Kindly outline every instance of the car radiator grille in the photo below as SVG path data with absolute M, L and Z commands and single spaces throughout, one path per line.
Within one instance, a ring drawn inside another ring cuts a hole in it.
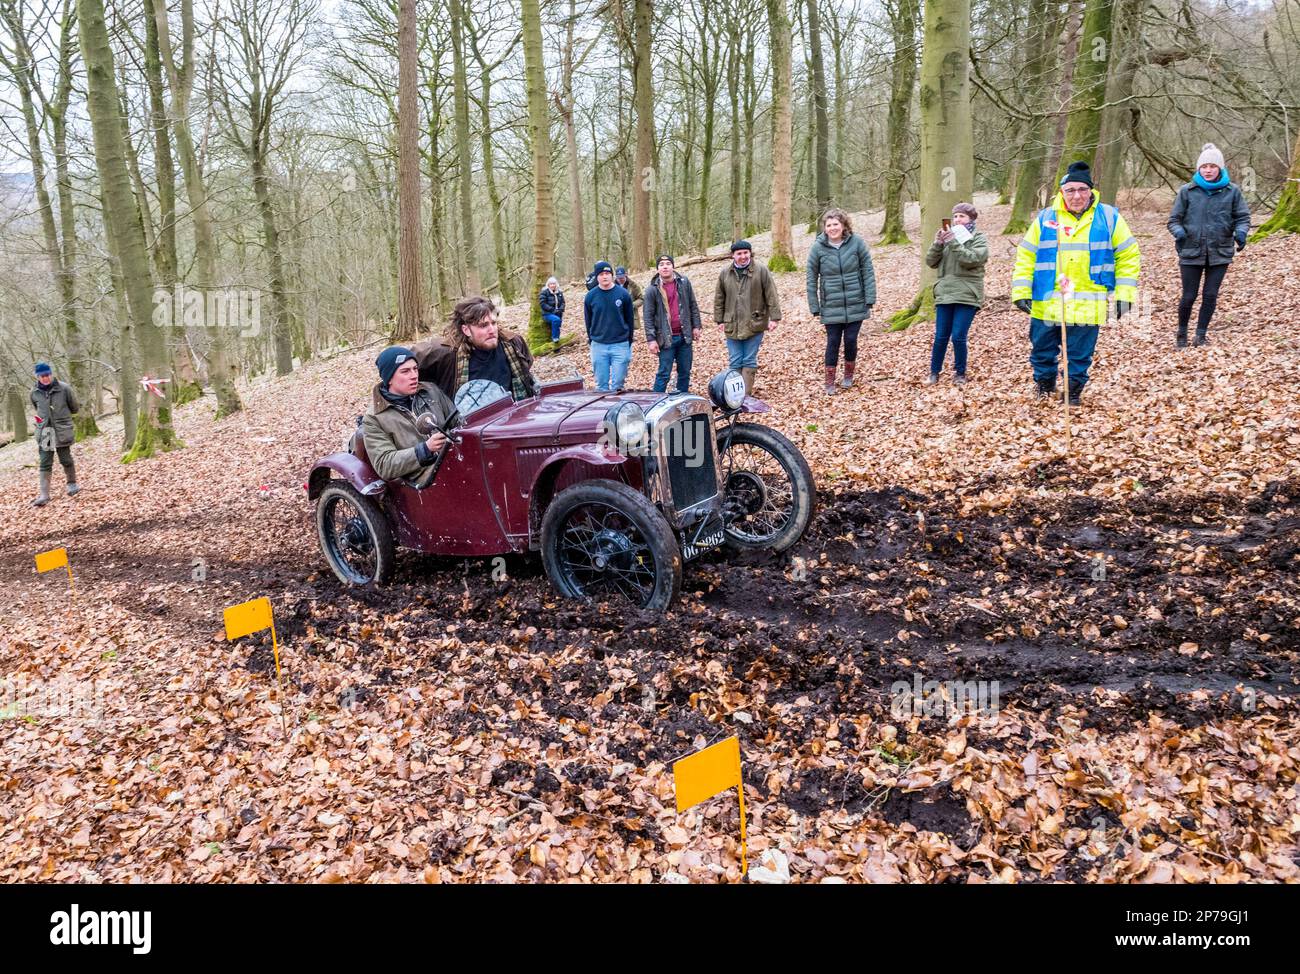
M 712 442 L 712 425 L 708 416 L 699 414 L 690 416 L 668 428 L 665 441 L 668 452 L 667 463 L 674 507 L 680 512 L 716 495 L 718 490 L 714 448 Z

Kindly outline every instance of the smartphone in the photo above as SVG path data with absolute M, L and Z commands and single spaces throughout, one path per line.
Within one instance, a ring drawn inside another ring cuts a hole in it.
M 945 232 L 951 230 L 951 218 L 943 218 L 941 222 L 942 222 L 942 228 Z

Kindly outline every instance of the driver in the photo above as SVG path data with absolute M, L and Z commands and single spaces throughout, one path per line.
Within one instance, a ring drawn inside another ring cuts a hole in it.
M 448 441 L 443 432 L 420 433 L 419 421 L 426 413 L 438 427 L 445 427 L 455 408 L 446 396 L 435 384 L 420 381 L 417 362 L 411 349 L 393 345 L 381 352 L 376 361 L 381 381 L 373 389 L 372 406 L 363 418 L 362 427 L 365 449 L 371 466 L 384 481 L 406 478 L 414 487 L 423 488 L 432 482 L 437 471 L 439 458 Z
M 498 328 L 496 308 L 487 297 L 477 296 L 462 300 L 455 306 L 445 341 L 434 338 L 418 343 L 413 349 L 421 380 L 434 383 L 450 397 L 469 380 L 484 379 L 493 381 L 509 392 L 515 401 L 537 395 L 537 384 L 531 373 L 532 356 L 524 337 Z

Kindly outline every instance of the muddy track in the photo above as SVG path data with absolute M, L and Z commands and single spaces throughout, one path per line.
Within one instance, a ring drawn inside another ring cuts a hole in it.
M 346 589 L 321 568 L 304 577 L 300 559 L 248 567 L 262 584 L 283 586 L 276 619 L 283 642 L 341 665 L 345 677 L 336 685 L 299 687 L 343 707 L 374 707 L 393 689 L 438 681 L 453 671 L 475 688 L 450 728 L 458 735 L 491 734 L 556 744 L 566 726 L 584 725 L 618 743 L 609 757 L 638 765 L 680 757 L 700 735 L 711 741 L 734 729 L 748 746 L 793 758 L 829 720 L 889 722 L 895 683 L 921 680 L 997 681 L 1001 705 L 1083 715 L 1082 723 L 1117 734 L 1157 713 L 1187 726 L 1250 712 L 1251 693 L 1290 697 L 1300 690 L 1300 503 L 1298 485 L 1275 484 L 1257 497 L 1138 497 L 1123 506 L 1066 496 L 993 513 L 958 513 L 958 498 L 926 498 L 902 490 L 828 495 L 809 535 L 789 557 L 719 556 L 688 567 L 679 608 L 661 617 L 622 607 L 558 600 L 534 558 L 507 559 L 507 578 L 493 582 L 490 562 L 402 556 L 395 584 L 381 590 Z M 962 802 L 942 787 L 934 795 L 868 794 L 855 774 L 814 770 L 779 797 L 792 811 L 811 815 L 828 806 L 917 821 L 928 817 L 957 839 L 970 827 Z M 512 788 L 543 794 L 559 774 L 605 780 L 607 760 L 552 769 L 541 763 L 497 769 Z M 258 671 L 271 667 L 269 646 L 258 646 L 245 664 Z M 757 774 L 749 784 L 762 796 L 765 782 Z

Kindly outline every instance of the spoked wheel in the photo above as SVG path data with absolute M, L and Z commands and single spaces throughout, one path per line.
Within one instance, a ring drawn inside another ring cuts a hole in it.
M 386 582 L 392 577 L 396 556 L 391 530 L 383 512 L 375 502 L 363 496 L 350 485 L 340 480 L 334 480 L 319 494 L 316 507 L 318 536 L 321 547 L 334 573 L 343 583 L 359 585 Z
M 779 432 L 758 424 L 736 423 L 718 431 L 718 453 L 724 479 L 724 509 L 725 533 L 728 543 L 739 548 L 760 548 L 784 551 L 796 544 L 806 530 L 815 509 L 816 491 L 811 470 L 798 448 Z
M 567 488 L 554 499 L 543 518 L 541 539 L 544 565 L 551 582 L 565 597 L 600 599 L 619 596 L 647 610 L 663 610 L 674 602 L 680 590 L 682 565 L 679 545 L 670 525 L 644 495 L 620 482 L 593 479 Z

